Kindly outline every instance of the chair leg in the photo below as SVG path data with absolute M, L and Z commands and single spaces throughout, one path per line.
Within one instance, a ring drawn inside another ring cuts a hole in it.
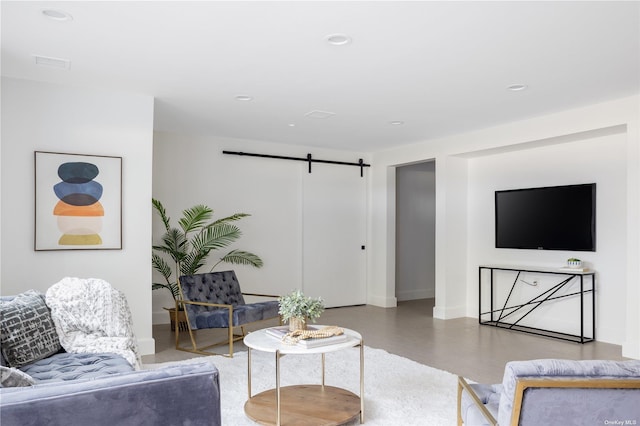
M 234 336 L 233 329 L 234 325 L 233 320 L 233 307 L 229 307 L 228 312 L 228 318 L 229 348 L 229 357 L 233 359 L 233 346 Z
M 247 331 L 244 325 L 234 327 L 233 324 L 233 311 L 231 307 L 229 310 L 229 324 L 232 324 L 228 329 L 227 337 L 215 343 L 201 347 L 197 347 L 196 337 L 195 335 L 197 330 L 192 330 L 187 316 L 187 330 L 188 328 L 192 348 L 180 346 L 179 337 L 179 330 L 176 330 L 176 349 L 179 350 L 205 355 L 219 355 L 233 358 L 234 342 L 241 340 L 247 335 Z M 222 346 L 223 345 L 228 345 L 229 349 L 227 354 L 221 353 L 214 353 L 205 350 L 218 346 Z M 234 328 L 240 328 L 241 334 L 234 334 Z M 282 318 L 279 317 L 280 324 L 282 324 Z
M 194 332 L 191 328 L 187 318 L 187 327 L 189 334 L 190 339 L 192 346 L 192 350 L 189 351 L 194 352 L 198 350 L 196 343 L 196 338 L 195 340 Z M 179 341 L 180 335 L 180 327 L 176 325 L 175 334 L 175 348 L 179 350 L 185 350 L 185 348 L 180 347 Z
M 195 333 L 189 326 L 188 330 L 191 343 L 192 347 L 192 350 L 188 350 L 192 352 L 193 352 L 198 350 L 195 337 Z M 180 350 L 184 350 L 185 348 L 180 347 L 179 340 L 179 332 L 177 328 L 175 333 L 176 337 L 175 342 L 175 348 Z
M 175 330 L 175 348 L 177 349 L 179 346 L 179 328 Z
M 195 332 L 193 330 L 189 329 L 189 334 L 192 346 L 194 350 L 197 350 L 197 347 L 195 335 L 194 336 Z
M 458 380 L 457 393 L 457 424 L 458 426 L 462 426 L 463 422 L 462 420 L 461 409 L 462 388 L 462 384 Z

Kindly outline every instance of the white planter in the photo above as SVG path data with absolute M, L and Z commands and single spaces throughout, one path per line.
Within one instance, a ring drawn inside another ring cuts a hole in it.
M 581 268 L 582 266 L 582 261 L 580 260 L 567 260 L 567 266 L 570 268 Z

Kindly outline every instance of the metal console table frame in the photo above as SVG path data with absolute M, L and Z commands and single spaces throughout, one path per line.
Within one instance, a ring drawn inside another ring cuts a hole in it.
M 573 271 L 566 269 L 559 269 L 507 266 L 484 265 L 479 267 L 479 321 L 480 325 L 492 326 L 584 344 L 595 340 L 595 288 L 596 282 L 595 271 Z M 577 335 L 532 327 L 519 324 L 524 318 L 546 302 L 569 297 L 580 297 L 580 334 Z M 514 289 L 523 272 L 527 272 L 562 276 L 561 281 L 553 285 L 549 289 L 526 301 L 514 303 L 511 299 Z M 511 271 L 517 273 L 505 302 L 501 307 L 494 307 L 494 274 L 495 270 L 504 271 Z M 490 270 L 490 310 L 483 312 L 482 305 L 483 270 Z M 591 299 L 591 337 L 585 337 L 585 299 L 589 295 Z M 561 295 L 560 290 L 567 287 L 574 280 L 579 280 L 580 288 L 581 289 Z M 521 314 L 519 318 L 512 322 L 507 321 L 507 318 L 517 313 Z M 489 316 L 488 321 L 482 318 Z M 591 282 L 589 287 L 585 281 Z M 584 280 L 588 276 L 591 280 Z

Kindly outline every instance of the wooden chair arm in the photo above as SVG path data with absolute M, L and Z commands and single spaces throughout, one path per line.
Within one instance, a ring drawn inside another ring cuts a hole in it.
M 183 300 L 177 300 L 176 302 L 179 304 L 188 304 L 202 306 L 216 307 L 227 308 L 233 308 L 233 305 L 227 304 L 219 304 L 207 302 L 202 302 Z
M 263 294 L 253 293 L 248 293 L 242 292 L 242 295 L 249 296 L 263 297 L 267 297 L 280 298 L 280 296 L 276 295 Z
M 487 409 L 481 401 L 477 395 L 463 377 L 458 376 L 458 424 L 461 425 L 462 424 L 461 415 L 461 409 L 462 389 L 466 390 L 469 395 L 474 403 L 491 426 L 497 426 L 497 421 Z

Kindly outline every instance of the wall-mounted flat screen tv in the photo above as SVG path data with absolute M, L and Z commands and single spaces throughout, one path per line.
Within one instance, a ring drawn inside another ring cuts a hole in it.
M 497 248 L 580 251 L 596 251 L 596 183 L 586 184 L 495 191 L 495 243 Z

